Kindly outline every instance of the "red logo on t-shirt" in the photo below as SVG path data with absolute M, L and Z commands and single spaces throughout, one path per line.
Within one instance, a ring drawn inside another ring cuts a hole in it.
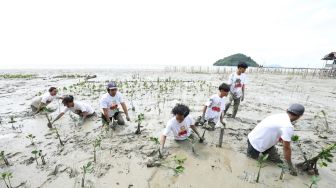
M 212 109 L 213 111 L 220 112 L 220 108 L 216 106 L 212 107 Z

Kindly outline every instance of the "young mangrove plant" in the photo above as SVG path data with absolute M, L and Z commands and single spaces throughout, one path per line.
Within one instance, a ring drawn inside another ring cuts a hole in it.
M 141 114 L 138 114 L 138 117 L 136 121 L 138 124 L 137 130 L 136 130 L 135 134 L 141 134 L 141 130 L 140 129 L 142 121 L 143 123 L 144 118 L 144 114 L 143 113 L 139 113 Z
M 10 116 L 10 121 L 8 122 L 12 124 L 12 129 L 15 129 L 14 124 L 16 121 L 14 120 L 14 116 Z
M 187 138 L 187 139 L 190 143 L 192 148 L 192 152 L 196 154 L 195 147 L 195 139 L 191 137 L 192 138 Z
M 39 150 L 38 154 L 41 159 L 42 163 L 42 165 L 45 165 L 46 164 L 45 160 L 44 156 L 45 158 L 45 155 L 43 155 L 42 150 Z
M 328 125 L 327 117 L 327 113 L 323 110 L 322 110 L 314 116 L 314 120 L 316 121 L 318 119 L 323 118 L 324 122 L 324 125 L 326 129 L 326 132 L 330 132 L 329 123 Z
M 84 166 L 80 168 L 83 170 L 83 175 L 81 185 L 81 187 L 84 187 L 85 185 L 85 176 L 87 173 L 91 173 L 93 171 L 93 167 L 92 162 L 88 162 L 86 165 L 82 165 Z
M 64 146 L 64 144 L 61 139 L 57 128 L 56 127 L 54 128 L 53 129 L 56 134 L 57 138 L 58 138 L 61 145 Z
M 5 155 L 5 152 L 3 151 L 0 152 L 0 157 L 4 162 L 6 166 L 9 166 L 10 165 Z
M 35 136 L 31 134 L 27 135 L 26 138 L 28 138 L 30 141 L 32 146 L 33 145 L 34 147 L 35 143 L 34 142 Z
M 332 151 L 336 149 L 336 143 L 335 143 L 321 149 L 322 151 L 315 156 L 310 159 L 305 158 L 305 161 L 296 165 L 300 170 L 308 172 L 309 174 L 313 174 L 318 175 L 317 162 L 320 161 L 320 163 L 319 163 L 321 167 L 326 167 L 329 165 L 326 163 L 331 163 L 332 161 L 333 156 L 331 153 Z
M 277 166 L 281 168 L 281 171 L 279 179 L 282 180 L 283 180 L 286 166 L 285 167 L 284 163 L 278 163 Z
M 317 176 L 312 176 L 310 182 L 311 180 L 310 184 L 304 184 L 307 185 L 308 188 L 318 187 L 317 186 L 317 182 L 321 179 Z
M 159 139 L 156 137 L 150 137 L 150 141 L 154 142 L 155 145 L 159 147 L 160 145 Z M 162 158 L 163 156 L 161 153 L 160 148 L 158 148 L 159 158 Z
M 268 158 L 268 154 L 265 155 L 261 154 L 260 153 L 257 163 L 258 167 L 259 167 L 257 176 L 256 181 L 256 183 L 259 183 L 261 168 L 265 167 L 264 166 L 264 163 L 267 159 Z
M 38 166 L 38 159 L 37 161 L 38 157 L 37 158 L 38 154 L 38 151 L 36 150 L 34 150 L 31 152 L 34 156 L 34 158 Z
M 96 162 L 96 149 L 101 147 L 101 143 L 102 139 L 101 138 L 97 138 L 97 140 L 96 138 L 93 144 L 93 146 L 94 152 L 93 150 L 94 156 L 94 162 Z
M 11 182 L 10 179 L 14 177 L 13 176 L 11 172 L 4 172 L 1 174 L 1 178 L 4 182 L 7 188 L 12 188 Z
M 176 174 L 180 174 L 184 172 L 185 168 L 183 165 L 187 158 L 186 157 L 176 156 L 175 154 L 174 159 L 176 165 L 174 169 L 173 169 Z

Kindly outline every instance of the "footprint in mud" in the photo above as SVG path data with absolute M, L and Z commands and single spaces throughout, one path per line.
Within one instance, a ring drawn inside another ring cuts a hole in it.
M 100 165 L 96 166 L 95 173 L 98 178 L 100 178 L 106 174 L 111 168 L 113 166 L 110 164 L 104 163 L 102 164 L 98 164 Z
M 238 178 L 245 182 L 251 183 L 255 183 L 256 178 L 256 174 L 254 173 L 252 173 L 244 171 L 242 175 L 240 176 L 238 176 Z

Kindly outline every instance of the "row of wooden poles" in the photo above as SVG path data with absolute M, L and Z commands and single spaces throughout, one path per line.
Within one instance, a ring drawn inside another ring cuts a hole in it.
M 304 76 L 321 77 L 336 77 L 336 69 L 318 68 L 290 68 L 268 67 L 250 67 L 247 69 L 247 73 L 268 74 L 272 74 L 293 75 L 300 75 Z M 198 73 L 215 73 L 222 74 L 220 73 L 228 74 L 236 70 L 236 67 L 232 66 L 210 66 L 206 67 L 202 66 L 168 66 L 170 67 L 165 67 L 165 71 L 174 72 Z

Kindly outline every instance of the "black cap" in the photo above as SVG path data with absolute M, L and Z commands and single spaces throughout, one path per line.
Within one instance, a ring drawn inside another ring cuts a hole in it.
M 300 116 L 304 114 L 305 109 L 303 105 L 296 103 L 292 104 L 291 104 L 289 108 L 288 107 L 287 111 L 292 113 L 298 116 Z

